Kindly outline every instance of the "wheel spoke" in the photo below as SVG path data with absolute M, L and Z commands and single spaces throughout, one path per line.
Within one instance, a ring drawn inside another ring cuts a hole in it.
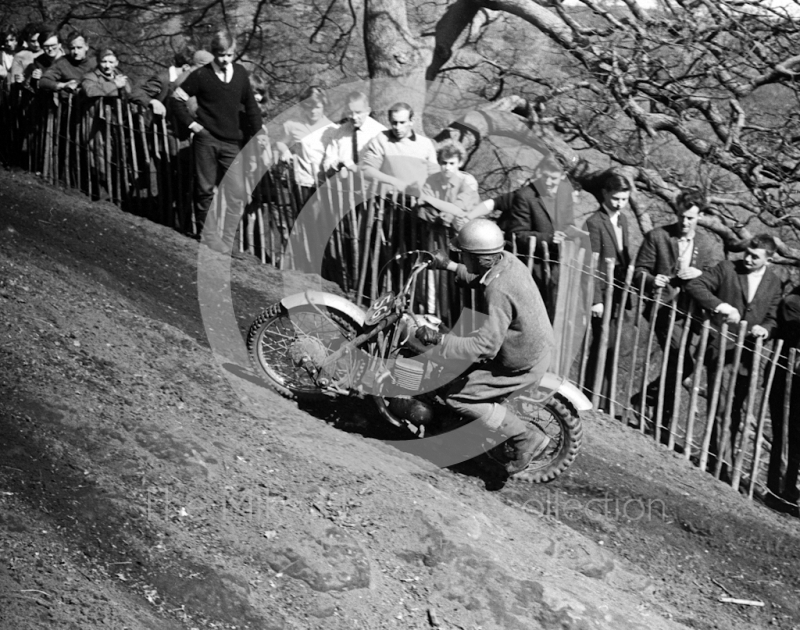
M 304 367 L 296 365 L 289 355 L 293 343 L 301 338 L 315 338 L 329 354 L 347 340 L 343 331 L 322 314 L 309 312 L 294 312 L 289 316 L 280 314 L 262 330 L 257 341 L 257 346 L 262 366 L 270 372 L 283 385 L 294 389 L 313 390 L 318 389 L 312 378 Z M 336 372 L 342 373 L 341 369 Z

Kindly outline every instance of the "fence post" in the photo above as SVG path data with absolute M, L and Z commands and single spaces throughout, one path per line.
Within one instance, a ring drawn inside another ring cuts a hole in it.
M 788 449 L 789 429 L 791 406 L 791 393 L 795 371 L 797 348 L 790 348 L 788 356 L 788 361 L 784 392 L 783 409 L 782 438 L 781 460 L 782 464 L 781 484 L 781 488 L 784 489 L 784 476 L 786 469 L 784 462 L 788 467 Z
M 684 323 L 677 356 L 676 374 L 674 380 L 675 385 L 672 406 L 672 417 L 670 418 L 668 442 L 668 449 L 674 450 L 680 409 L 683 375 L 683 368 L 690 331 L 693 323 L 693 318 L 696 304 L 692 302 L 689 307 Z
M 541 296 L 545 299 L 545 304 L 549 304 L 552 298 L 551 273 L 551 260 L 548 242 L 542 241 L 542 272 L 543 284 L 545 295 Z M 536 244 L 536 237 L 531 236 L 529 239 L 529 253 L 533 262 L 534 258 Z
M 630 291 L 635 265 L 629 265 L 626 272 L 622 302 L 620 308 L 619 320 L 616 324 L 616 332 L 613 351 L 609 389 L 609 415 L 613 420 L 615 417 L 615 408 L 619 365 L 622 334 L 622 326 L 625 310 L 625 306 L 630 296 Z
M 582 261 L 586 250 L 580 249 L 576 257 L 577 244 L 567 240 L 561 247 L 561 253 L 558 264 L 559 268 L 556 306 L 553 324 L 554 332 L 558 345 L 558 361 L 554 361 L 555 371 L 560 375 L 568 378 L 571 366 L 569 358 L 572 351 L 572 344 L 575 326 L 575 309 L 576 299 L 579 295 L 579 284 L 575 283 L 575 266 L 572 261 L 579 259 L 578 265 L 582 267 Z
M 649 386 L 649 371 L 655 328 L 655 323 L 661 303 L 661 299 L 663 288 L 658 286 L 654 295 L 653 307 L 651 313 L 651 318 L 646 347 L 644 363 L 641 382 L 641 399 L 639 411 L 639 429 L 641 433 L 645 433 L 645 411 L 647 399 L 647 390 Z
M 57 102 L 57 109 L 54 121 L 53 130 L 54 148 L 50 183 L 56 185 L 60 177 L 61 165 L 61 122 L 64 114 L 63 107 L 64 100 L 59 95 Z M 68 106 L 72 100 L 71 93 L 67 98 Z
M 162 167 L 165 171 L 165 195 L 166 199 L 165 208 L 166 214 L 164 224 L 175 229 L 178 223 L 176 219 L 177 215 L 177 201 L 175 197 L 174 191 L 176 187 L 173 178 L 174 171 L 172 167 L 172 158 L 166 124 L 166 118 L 162 116 L 159 119 L 160 124 L 158 125 L 163 139 L 162 150 Z M 242 199 L 242 203 L 246 206 L 246 199 Z M 242 169 L 246 166 L 243 162 Z
M 44 149 L 42 175 L 45 180 L 52 182 L 53 162 L 53 150 L 54 140 L 53 136 L 54 124 L 54 119 L 59 110 L 50 103 L 47 108 L 47 117 L 44 138 Z
M 131 181 L 134 183 L 133 188 L 136 192 L 137 208 L 137 212 L 141 211 L 140 203 L 141 201 L 141 170 L 139 166 L 132 112 L 130 102 L 126 100 L 125 107 L 125 117 L 127 124 L 127 140 L 130 144 L 131 158 Z M 181 229 L 186 229 L 185 226 L 181 226 Z
M 583 338 L 583 344 L 579 374 L 579 382 L 582 387 L 586 388 L 586 383 L 585 381 L 588 357 L 590 350 L 590 341 L 592 333 L 592 327 L 591 323 L 592 315 L 590 311 L 591 305 L 593 298 L 593 292 L 595 277 L 595 272 L 599 262 L 599 252 L 593 252 L 590 258 L 588 274 L 587 292 L 585 298 L 587 307 L 584 312 L 587 318 L 587 322 L 585 334 Z
M 369 263 L 369 257 L 372 233 L 375 214 L 375 209 L 376 199 L 373 197 L 368 199 L 367 204 L 367 213 L 364 238 L 364 245 L 358 282 L 357 294 L 356 297 L 358 305 L 362 305 L 365 297 L 364 292 L 366 279 Z
M 375 220 L 375 230 L 372 257 L 372 274 L 370 290 L 370 301 L 374 300 L 377 296 L 379 291 L 378 282 L 378 275 L 380 264 L 380 255 L 383 238 L 383 225 L 385 210 L 385 201 L 384 197 L 380 197 L 378 201 L 378 211 Z M 397 190 L 392 190 L 392 203 L 396 206 L 397 196 Z
M 672 339 L 677 311 L 677 300 L 673 299 L 669 305 L 670 313 L 666 338 L 663 349 L 661 361 L 661 370 L 659 376 L 659 383 L 654 430 L 654 438 L 657 442 L 661 441 L 663 413 L 663 407 L 667 374 L 668 370 Z M 653 321 L 653 328 L 655 328 L 655 318 Z
M 604 300 L 604 308 L 601 326 L 598 354 L 596 358 L 597 362 L 595 369 L 592 396 L 592 402 L 593 406 L 597 407 L 601 396 L 603 379 L 605 369 L 606 365 L 610 327 L 612 313 L 614 290 L 614 272 L 616 261 L 612 258 L 605 259 L 606 267 L 606 282 Z
M 117 124 L 118 155 L 122 164 L 117 167 L 121 169 L 122 188 L 123 187 L 121 198 L 123 202 L 129 198 L 129 190 L 130 182 L 128 168 L 127 146 L 123 114 L 123 99 L 117 98 L 116 102 Z M 127 100 L 125 100 L 124 106 L 127 111 L 128 105 Z
M 153 169 L 146 131 L 144 121 L 144 115 L 142 114 L 141 107 L 137 107 L 137 119 L 139 130 L 139 134 L 142 148 L 144 164 L 146 191 L 143 207 L 146 208 L 146 216 L 152 220 L 152 173 Z
M 734 464 L 731 485 L 734 490 L 738 490 L 740 482 L 745 453 L 747 448 L 747 442 L 750 436 L 750 417 L 752 416 L 755 405 L 755 400 L 761 364 L 761 356 L 763 348 L 763 339 L 758 336 L 753 353 L 753 362 L 750 369 L 750 375 L 745 413 L 741 420 L 739 433 L 740 434 L 738 442 L 739 446 L 738 453 L 733 453 Z
M 716 415 L 719 399 L 727 346 L 728 323 L 724 322 L 721 327 L 719 334 L 719 354 L 717 361 L 716 369 L 714 373 L 714 383 L 708 383 L 707 393 L 710 397 L 707 412 L 707 422 L 704 433 L 699 462 L 699 466 L 702 470 L 706 469 L 709 453 L 710 443 L 713 429 L 716 423 Z
M 760 453 L 763 443 L 763 432 L 767 410 L 769 397 L 774 380 L 777 364 L 781 354 L 784 342 L 784 339 L 778 339 L 774 346 L 773 353 L 770 362 L 768 374 L 761 402 L 755 438 L 754 451 L 750 475 L 750 482 L 748 490 L 748 497 L 752 499 L 757 481 L 759 464 L 760 464 Z
M 728 456 L 728 451 L 732 441 L 729 437 L 734 398 L 738 377 L 738 372 L 742 356 L 744 340 L 747 328 L 747 322 L 743 320 L 739 324 L 739 329 L 734 354 L 734 359 L 732 364 L 726 397 L 724 413 L 722 420 L 722 425 L 719 435 L 718 455 L 714 473 L 715 477 L 719 479 L 721 474 L 725 457 Z M 733 451 L 729 454 L 733 458 Z
M 683 455 L 686 460 L 690 460 L 693 440 L 694 425 L 700 388 L 700 381 L 702 373 L 702 366 L 710 332 L 710 320 L 705 319 L 702 326 L 701 336 L 698 348 L 697 361 L 692 379 L 692 388 L 690 396 L 687 422 L 685 446 Z
M 637 303 L 634 327 L 634 337 L 631 355 L 630 370 L 623 408 L 622 423 L 627 426 L 628 422 L 629 411 L 631 411 L 630 402 L 633 395 L 633 389 L 640 334 L 640 330 L 642 325 L 642 318 L 644 299 L 645 276 L 643 273 L 640 278 L 639 287 L 637 293 Z

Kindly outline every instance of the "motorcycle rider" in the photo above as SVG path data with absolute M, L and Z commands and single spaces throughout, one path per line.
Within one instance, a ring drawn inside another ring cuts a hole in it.
M 462 264 L 455 263 L 445 251 L 436 252 L 433 267 L 456 273 L 456 283 L 483 293 L 482 320 L 477 329 L 464 337 L 422 326 L 415 333 L 416 340 L 427 346 L 437 346 L 431 359 L 444 365 L 460 361 L 471 365 L 465 372 L 445 386 L 440 392 L 446 405 L 464 418 L 478 421 L 481 427 L 500 434 L 501 439 L 508 440 L 511 460 L 504 466 L 509 476 L 519 473 L 546 450 L 550 439 L 541 429 L 522 420 L 502 402 L 516 391 L 538 383 L 549 366 L 555 343 L 553 332 L 542 297 L 527 267 L 512 254 L 504 250 L 504 236 L 494 222 L 484 219 L 473 219 L 461 229 L 451 245 L 452 249 L 460 252 Z

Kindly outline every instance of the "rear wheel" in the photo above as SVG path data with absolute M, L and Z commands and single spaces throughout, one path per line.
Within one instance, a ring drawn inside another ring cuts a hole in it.
M 572 405 L 563 397 L 557 394 L 543 406 L 524 396 L 518 396 L 506 403 L 523 420 L 537 426 L 550 438 L 550 443 L 542 456 L 533 461 L 528 468 L 513 477 L 530 483 L 542 483 L 552 481 L 568 468 L 576 458 L 581 446 L 583 429 L 580 417 Z
M 262 312 L 252 323 L 247 334 L 247 347 L 253 365 L 275 391 L 285 397 L 306 402 L 313 402 L 329 399 L 312 375 L 313 367 L 317 366 L 327 357 L 356 335 L 357 325 L 346 315 L 337 309 L 321 307 L 319 311 L 309 304 L 287 309 L 279 302 Z M 343 358 L 334 368 L 334 372 L 325 376 L 334 380 L 348 370 L 347 358 Z

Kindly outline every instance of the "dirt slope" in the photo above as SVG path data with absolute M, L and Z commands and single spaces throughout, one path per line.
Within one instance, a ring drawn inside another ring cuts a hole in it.
M 198 304 L 198 245 L 165 228 L 51 188 L 24 174 L 0 173 L 0 628 L 410 628 L 517 629 L 800 628 L 797 521 L 753 504 L 637 434 L 601 417 L 587 416 L 587 444 L 570 474 L 547 487 L 509 485 L 490 492 L 469 465 L 444 471 L 383 443 L 380 425 L 368 405 L 340 404 L 307 412 L 263 388 L 237 349 L 210 351 L 206 330 L 220 327 L 207 300 Z M 243 330 L 256 314 L 292 287 L 319 286 L 313 277 L 279 273 L 246 257 L 232 260 L 232 295 L 221 289 L 216 297 Z M 719 602 L 726 595 L 764 602 L 760 608 Z

